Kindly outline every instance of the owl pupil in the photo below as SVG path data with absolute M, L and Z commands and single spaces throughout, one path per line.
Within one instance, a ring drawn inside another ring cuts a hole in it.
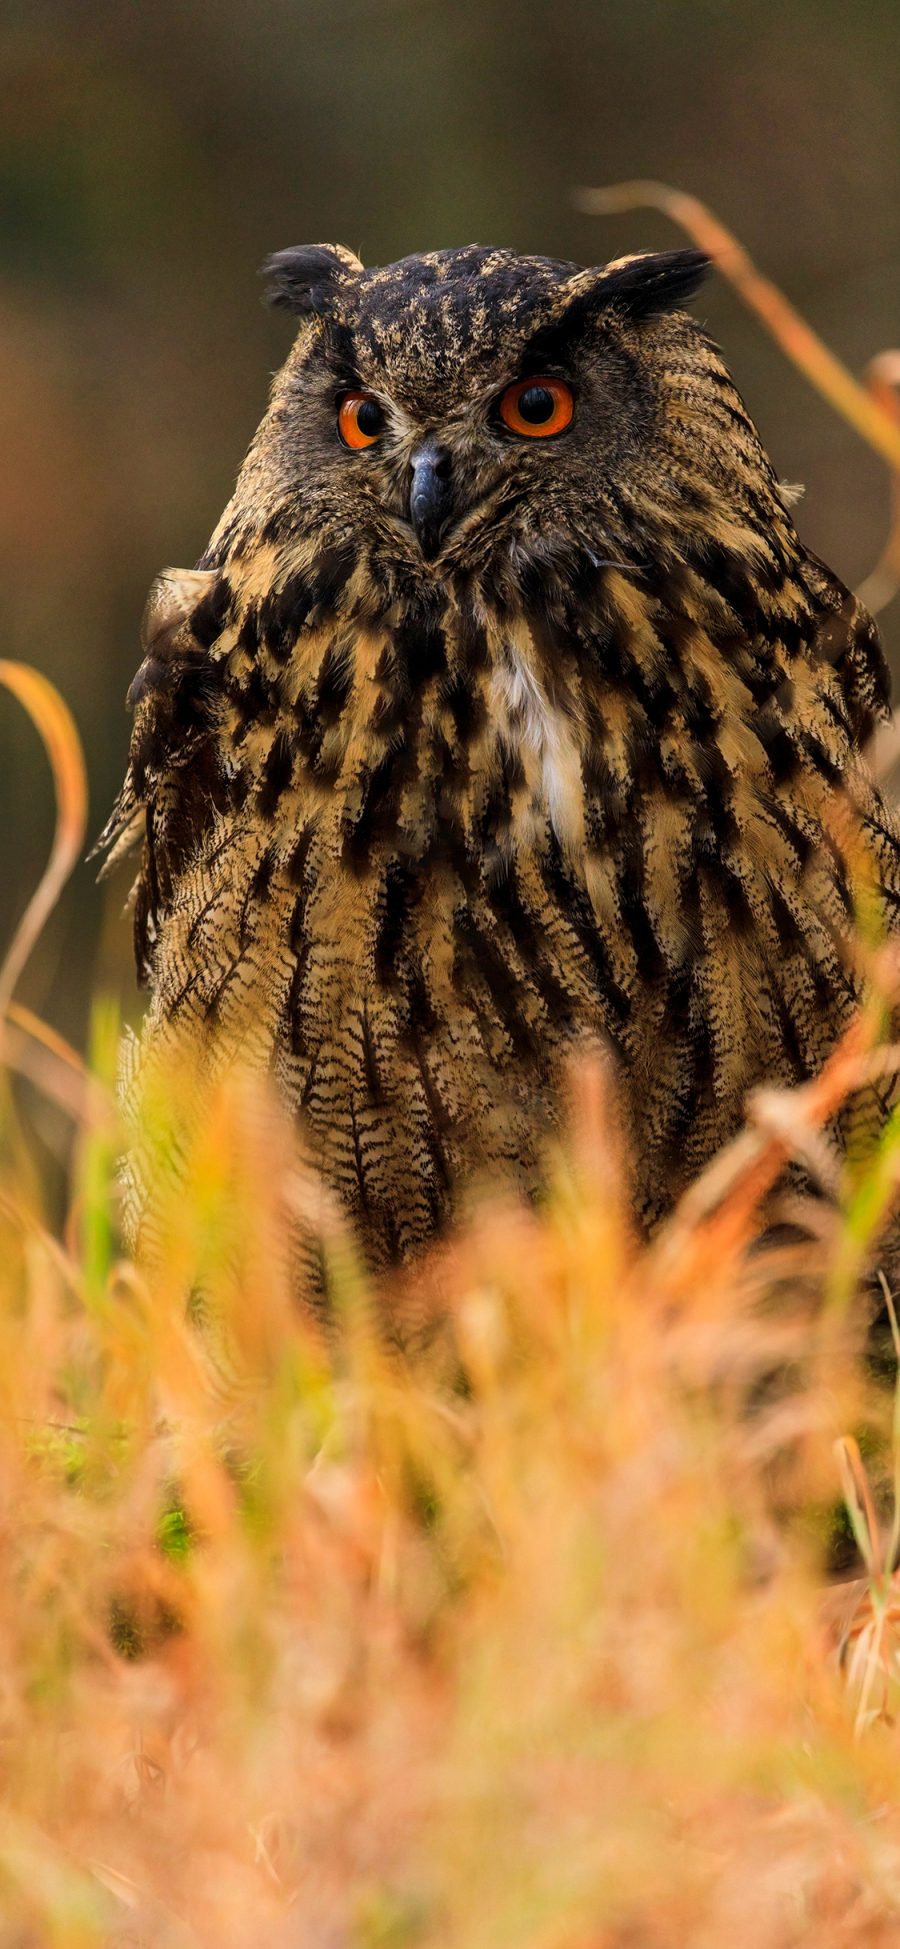
M 374 399 L 365 399 L 359 405 L 356 416 L 357 426 L 362 434 L 369 437 L 376 435 L 381 429 L 383 421 L 382 409 Z
M 518 401 L 518 410 L 520 417 L 530 424 L 539 424 L 549 419 L 553 414 L 555 402 L 552 394 L 547 388 L 539 386 L 530 386 L 520 394 Z

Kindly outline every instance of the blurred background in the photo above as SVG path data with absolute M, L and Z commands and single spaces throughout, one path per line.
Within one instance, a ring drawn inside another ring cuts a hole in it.
M 90 770 L 92 835 L 101 828 L 124 768 L 128 730 L 123 696 L 138 660 L 137 628 L 147 586 L 159 566 L 193 564 L 218 516 L 291 334 L 287 321 L 260 308 L 255 272 L 266 253 L 291 243 L 341 240 L 372 264 L 425 248 L 480 241 L 597 263 L 632 248 L 672 246 L 680 237 L 661 214 L 591 219 L 574 210 L 573 188 L 633 176 L 660 177 L 704 197 L 854 370 L 900 337 L 900 14 L 895 0 L 744 0 L 287 0 L 33 0 L 0 16 L 0 655 L 33 662 L 61 687 L 79 723 Z M 781 474 L 808 487 L 798 518 L 805 537 L 852 584 L 872 567 L 887 532 L 885 469 L 791 368 L 720 280 L 705 290 L 698 307 L 722 345 Z M 128 924 L 119 918 L 128 877 L 100 890 L 87 863 L 78 870 L 23 979 L 19 995 L 81 1044 L 94 990 L 113 989 L 135 1016 Z M 42 868 L 53 828 L 51 785 L 35 734 L 11 698 L 0 695 L 3 868 L 0 877 L 0 942 L 5 940 Z M 890 656 L 900 675 L 900 601 L 881 617 Z

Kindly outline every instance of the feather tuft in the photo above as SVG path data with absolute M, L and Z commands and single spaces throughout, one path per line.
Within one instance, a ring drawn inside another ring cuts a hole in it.
M 358 258 L 343 245 L 321 245 L 289 247 L 265 259 L 260 274 L 268 281 L 264 302 L 299 316 L 311 314 L 316 315 L 328 309 L 337 289 L 349 279 L 359 275 L 364 268 Z

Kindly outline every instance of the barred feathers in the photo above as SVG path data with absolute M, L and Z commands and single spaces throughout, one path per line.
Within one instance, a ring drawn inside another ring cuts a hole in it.
M 738 1123 L 747 1089 L 762 1079 L 785 1084 L 815 1074 L 854 1008 L 858 982 L 847 946 L 853 891 L 832 808 L 846 795 L 863 827 L 892 921 L 900 898 L 897 833 L 859 753 L 886 701 L 885 668 L 871 619 L 799 541 L 763 449 L 715 350 L 684 314 L 629 309 L 620 296 L 579 329 L 567 355 L 577 370 L 603 378 L 600 405 L 583 379 L 583 420 L 606 429 L 591 455 L 512 456 L 427 568 L 392 515 L 401 472 L 343 472 L 302 445 L 318 374 L 339 356 L 414 415 L 415 391 L 452 304 L 466 308 L 473 372 L 458 379 L 459 471 L 481 487 L 490 470 L 463 413 L 479 411 L 492 357 L 502 380 L 522 340 L 548 328 L 523 272 L 487 350 L 476 332 L 479 286 L 494 288 L 502 253 L 446 253 L 406 263 L 407 344 L 379 326 L 387 276 L 338 264 L 339 317 L 306 322 L 201 569 L 162 579 L 149 608 L 128 779 L 108 837 L 140 823 L 145 841 L 136 897 L 136 955 L 151 991 L 146 1047 L 186 1035 L 216 1063 L 235 1055 L 272 1071 L 320 1169 L 351 1213 L 374 1264 L 407 1256 L 447 1222 L 470 1187 L 503 1183 L 534 1193 L 560 1116 L 565 1065 L 582 1041 L 611 1049 L 620 1079 L 639 1220 L 652 1226 Z M 535 277 L 554 332 L 566 315 L 557 287 L 584 292 L 585 272 Z

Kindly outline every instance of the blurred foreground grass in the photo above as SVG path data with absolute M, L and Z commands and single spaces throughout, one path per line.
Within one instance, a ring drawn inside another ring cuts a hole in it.
M 14 1949 L 218 1949 L 513 1945 L 520 1949 L 892 1944 L 900 1918 L 900 1813 L 896 1727 L 900 1594 L 892 1574 L 890 1401 L 869 1399 L 858 1288 L 896 1194 L 895 1127 L 820 1205 L 804 1208 L 805 1242 L 754 1252 L 760 1197 L 789 1149 L 811 1156 L 834 1104 L 895 1052 L 872 1051 L 874 1008 L 808 1091 L 760 1099 L 756 1122 L 715 1165 L 650 1251 L 630 1238 L 602 1071 L 580 1077 L 570 1139 L 543 1214 L 496 1209 L 389 1293 L 368 1288 L 336 1223 L 327 1246 L 337 1323 L 327 1339 L 294 1304 L 284 1270 L 286 1233 L 311 1187 L 294 1139 L 260 1080 L 234 1070 L 212 1097 L 168 1197 L 152 1280 L 120 1253 L 115 1168 L 121 1138 L 108 1086 L 115 1025 L 101 1021 L 93 1083 L 22 1018 L 8 1041 L 18 1069 L 67 1102 L 75 1124 L 66 1223 L 48 1229 L 32 1142 L 7 1083 L 0 1196 L 0 1728 L 0 1945 Z M 375 1322 L 387 1302 L 444 1323 L 405 1360 L 388 1350 Z M 828 1576 L 842 1480 L 861 1553 L 859 1581 L 836 1592 Z M 192 1079 L 172 1076 L 173 1099 L 185 1099 Z
M 194 1076 L 172 1072 L 144 1136 L 162 1187 L 152 1273 L 122 1250 L 117 1162 L 125 1141 L 114 1099 L 116 1020 L 100 1009 L 91 1066 L 8 997 L 82 834 L 81 756 L 63 704 L 34 673 L 0 664 L 0 676 L 34 715 L 52 758 L 59 810 L 53 860 L 0 973 L 0 1446 L 0 1949 L 555 1949 L 787 1949 L 895 1945 L 900 1924 L 898 1429 L 888 1381 L 873 1387 L 864 1341 L 874 1266 L 900 1197 L 900 1123 L 842 1165 L 827 1136 L 830 1119 L 865 1082 L 897 1072 L 900 1052 L 880 1042 L 899 982 L 895 956 L 867 947 L 870 1000 L 818 1081 L 790 1094 L 759 1093 L 749 1122 L 648 1250 L 632 1238 L 608 1086 L 600 1068 L 580 1075 L 551 1193 L 541 1214 L 497 1208 L 391 1288 L 367 1284 L 338 1218 L 322 1208 L 335 1324 L 326 1336 L 295 1303 L 287 1271 L 291 1230 L 319 1194 L 264 1081 L 234 1070 L 202 1100 L 175 1185 L 166 1174 L 174 1108 L 198 1097 Z M 795 1206 L 796 1233 L 760 1251 L 761 1206 L 789 1158 L 801 1160 L 824 1194 Z M 379 1319 L 432 1321 L 403 1359 L 388 1347 Z M 54 1176 L 40 1135 L 47 1103 L 71 1133 Z M 836 1587 L 832 1570 L 856 1551 L 855 1579 Z M 879 573 L 893 587 L 896 530 Z

